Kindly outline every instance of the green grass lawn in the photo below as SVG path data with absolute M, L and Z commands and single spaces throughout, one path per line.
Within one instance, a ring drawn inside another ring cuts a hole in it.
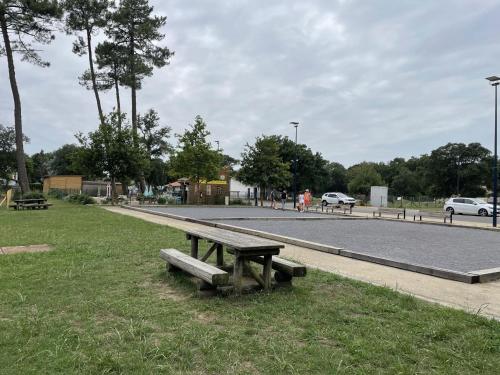
M 106 373 L 149 374 L 155 373 L 226 374 L 354 374 L 389 373 L 497 374 L 500 367 L 500 322 L 437 306 L 382 288 L 311 270 L 306 278 L 297 280 L 293 289 L 235 297 L 198 298 L 191 284 L 182 276 L 167 274 L 158 254 L 160 248 L 173 247 L 186 251 L 189 245 L 181 231 L 108 212 L 96 207 L 77 206 L 58 202 L 47 211 L 0 211 L 0 246 L 49 243 L 56 249 L 50 253 L 0 255 L 0 374 Z

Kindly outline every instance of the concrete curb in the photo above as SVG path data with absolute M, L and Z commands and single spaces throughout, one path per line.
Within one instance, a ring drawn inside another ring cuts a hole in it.
M 188 222 L 204 225 L 211 227 L 252 235 L 310 249 L 360 260 L 405 270 L 437 277 L 471 284 L 492 281 L 500 278 L 500 268 L 468 272 L 464 272 L 433 267 L 417 264 L 412 264 L 398 261 L 387 258 L 378 257 L 360 252 L 352 251 L 338 247 L 307 241 L 295 238 L 278 235 L 258 230 L 250 229 L 199 219 L 165 213 L 146 209 L 126 206 L 121 207 L 136 211 Z M 391 221 L 403 222 L 402 220 L 392 219 Z

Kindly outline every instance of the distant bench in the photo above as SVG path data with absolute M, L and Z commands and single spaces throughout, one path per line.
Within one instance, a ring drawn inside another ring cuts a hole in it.
M 325 206 L 325 210 L 327 213 L 329 209 L 332 214 L 335 211 L 340 211 L 344 213 L 345 214 L 347 213 L 352 214 L 352 205 L 346 204 L 342 204 L 344 205 L 331 205 Z
M 445 211 L 439 212 L 435 212 L 419 211 L 414 214 L 414 222 L 418 216 L 421 222 L 423 217 L 436 218 L 443 219 L 445 224 L 449 219 L 449 223 L 452 224 L 453 222 L 453 215 L 451 212 Z
M 380 207 L 376 209 L 378 210 L 373 211 L 373 216 L 374 218 L 378 212 L 378 217 L 381 217 L 382 214 L 394 215 L 397 216 L 397 219 L 400 219 L 400 216 L 402 216 L 404 220 L 406 217 L 406 209 L 402 208 L 386 208 Z
M 352 214 L 352 205 L 345 204 L 343 205 L 330 205 L 326 206 L 318 204 L 314 206 L 306 207 L 307 210 L 314 210 L 317 212 L 321 209 L 322 213 L 323 211 L 328 212 L 329 209 L 332 214 L 335 210 L 341 211 L 345 214 L 347 213 Z

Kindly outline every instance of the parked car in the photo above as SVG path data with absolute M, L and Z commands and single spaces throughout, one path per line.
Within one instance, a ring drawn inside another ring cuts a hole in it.
M 346 204 L 351 205 L 352 208 L 355 205 L 356 201 L 355 199 L 346 195 L 342 193 L 336 192 L 329 192 L 324 194 L 323 193 L 321 200 L 322 200 L 322 204 L 323 206 L 332 205 L 339 205 Z
M 445 202 L 443 209 L 454 214 L 464 214 L 485 216 L 489 216 L 493 214 L 493 205 L 488 203 L 482 199 L 476 198 L 451 198 Z

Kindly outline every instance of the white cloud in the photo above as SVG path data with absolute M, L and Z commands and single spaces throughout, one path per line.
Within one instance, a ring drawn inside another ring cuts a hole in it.
M 275 133 L 294 136 L 290 121 L 300 121 L 299 140 L 330 159 L 350 164 L 364 160 L 387 160 L 399 156 L 419 155 L 449 141 L 478 142 L 491 147 L 493 93 L 483 78 L 492 74 L 500 74 L 500 48 L 498 44 L 500 4 L 495 0 L 471 1 L 380 1 L 376 2 L 323 0 L 274 2 L 263 1 L 157 0 L 152 2 L 160 13 L 167 16 L 166 43 L 176 53 L 170 65 L 146 80 L 138 98 L 140 112 L 156 107 L 163 121 L 179 134 L 199 113 L 207 121 L 214 140 L 220 140 L 225 151 L 238 157 L 246 142 L 252 142 L 257 135 Z M 23 103 L 25 131 L 33 141 L 26 148 L 30 152 L 54 149 L 66 142 L 74 142 L 74 132 L 92 130 L 98 124 L 93 94 L 78 85 L 77 77 L 86 67 L 86 60 L 71 54 L 71 37 L 59 35 L 43 54 L 52 62 L 52 67 L 44 70 L 24 63 L 17 63 L 17 72 Z M 0 60 L 0 123 L 12 124 L 12 103 L 5 60 Z M 113 95 L 103 93 L 103 104 L 107 112 L 114 107 Z M 130 113 L 129 90 L 122 90 L 123 107 Z

